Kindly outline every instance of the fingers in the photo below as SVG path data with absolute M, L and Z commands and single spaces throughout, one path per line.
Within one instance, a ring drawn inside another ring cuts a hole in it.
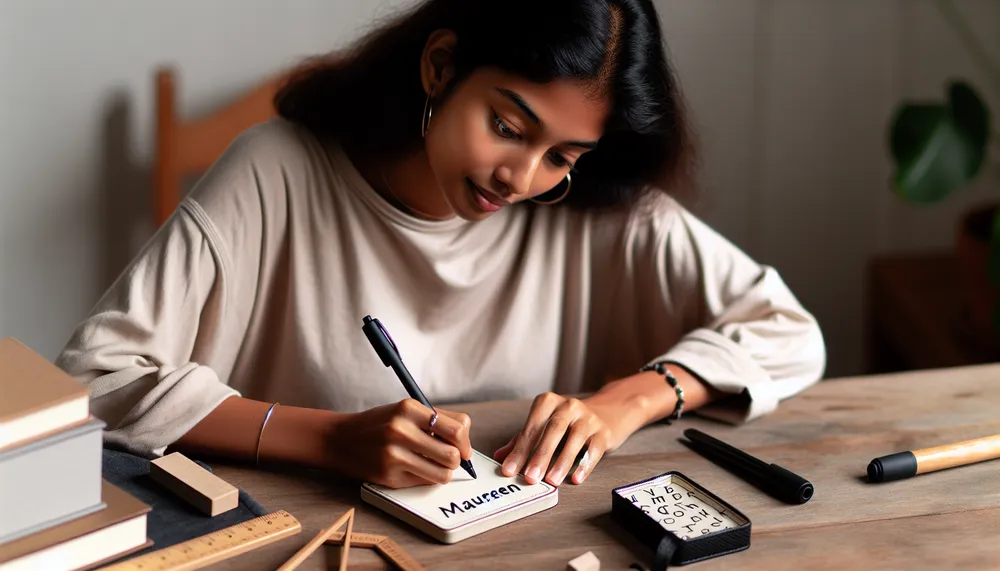
M 402 487 L 415 478 L 427 483 L 442 484 L 450 482 L 452 477 L 452 470 L 433 462 L 409 449 L 405 445 L 391 444 L 384 449 L 383 464 L 386 468 L 382 471 L 389 474 L 389 486 Z
M 467 414 L 437 409 L 437 419 L 432 429 L 430 425 L 435 412 L 413 399 L 405 399 L 398 403 L 397 415 L 409 419 L 418 430 L 429 440 L 450 444 L 458 449 L 461 458 L 466 459 L 471 458 L 472 452 L 470 436 L 471 421 Z M 429 433 L 433 430 L 433 436 Z
M 472 451 L 470 436 L 471 430 L 471 420 L 468 414 L 449 411 L 442 409 L 436 409 L 440 416 L 435 427 L 435 433 L 451 444 L 458 448 L 462 459 L 471 459 Z
M 518 433 L 512 448 L 502 466 L 502 473 L 508 477 L 519 473 L 525 463 L 546 426 L 554 410 L 564 399 L 552 393 L 544 393 L 535 398 L 523 429 Z M 530 483 L 538 482 L 539 474 L 530 475 L 525 473 L 526 480 Z
M 432 481 L 408 471 L 401 466 L 396 465 L 382 470 L 383 476 L 379 476 L 370 480 L 374 483 L 392 488 L 403 488 L 438 484 L 439 482 Z
M 534 484 L 541 480 L 548 469 L 552 455 L 558 447 L 572 421 L 562 411 L 556 410 L 547 422 L 537 447 L 532 456 L 526 465 L 524 472 L 525 479 L 530 484 Z
M 577 399 L 572 398 L 564 400 L 553 412 L 546 425 L 536 450 L 527 465 L 525 472 L 525 478 L 529 484 L 534 484 L 549 470 L 548 481 L 554 485 L 559 485 L 571 466 L 579 451 L 596 429 L 591 422 L 592 416 L 585 405 Z M 562 452 L 550 472 L 549 468 L 552 457 L 565 437 Z
M 573 483 L 578 485 L 582 483 L 601 459 L 606 451 L 607 447 L 608 438 L 603 432 L 599 432 L 591 437 L 587 450 L 583 457 L 580 461 L 577 468 L 573 473 L 571 480 Z
M 589 422 L 582 420 L 572 424 L 569 431 L 562 449 L 551 468 L 546 478 L 549 483 L 557 486 L 561 484 L 571 468 L 579 452 L 587 443 L 593 432 L 592 426 Z M 536 464 L 543 469 L 548 466 L 549 459 L 541 457 L 536 453 L 536 457 L 532 459 L 531 464 Z M 543 451 L 540 445 L 539 454 Z
M 459 449 L 442 440 L 460 433 L 462 429 L 460 423 L 440 413 L 433 427 L 434 432 L 440 439 L 430 435 L 430 421 L 435 413 L 411 398 L 400 402 L 400 412 L 390 419 L 388 429 L 388 440 L 430 460 L 443 468 L 453 470 L 457 468 L 461 459 Z
M 451 470 L 458 468 L 461 459 L 459 449 L 429 435 L 410 420 L 404 417 L 395 417 L 390 423 L 390 441 L 428 459 L 444 468 Z
M 467 414 L 437 409 L 437 419 L 434 424 L 432 437 L 431 421 L 435 413 L 415 400 L 407 399 L 400 402 L 398 414 L 390 422 L 390 431 L 395 442 L 405 445 L 409 449 L 450 470 L 458 469 L 461 459 L 471 459 L 472 449 L 469 436 L 471 421 Z
M 506 444 L 494 452 L 493 459 L 498 462 L 502 463 L 509 453 L 513 446 L 517 437 L 516 433 Z
M 389 487 L 402 488 L 420 486 L 433 485 L 436 483 L 410 473 L 406 472 L 398 482 L 398 484 L 389 486 Z

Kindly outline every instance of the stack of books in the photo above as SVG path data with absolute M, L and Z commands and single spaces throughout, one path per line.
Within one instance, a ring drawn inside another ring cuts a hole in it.
M 105 423 L 91 414 L 89 390 L 44 358 L 13 338 L 2 338 L 0 342 L 0 571 L 88 569 L 149 546 L 145 519 L 150 507 L 102 478 L 103 431 Z

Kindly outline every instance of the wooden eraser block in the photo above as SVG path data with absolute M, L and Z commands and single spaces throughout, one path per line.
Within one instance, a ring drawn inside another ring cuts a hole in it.
M 589 551 L 570 561 L 567 566 L 566 571 L 600 571 L 600 560 L 590 551 Z
M 151 461 L 150 477 L 207 515 L 214 516 L 236 508 L 239 502 L 239 490 L 200 466 L 179 452 L 175 452 Z

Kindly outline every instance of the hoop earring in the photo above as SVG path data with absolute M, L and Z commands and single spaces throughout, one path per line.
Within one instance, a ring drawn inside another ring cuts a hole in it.
M 543 205 L 552 205 L 561 202 L 568 195 L 571 185 L 571 178 L 570 173 L 567 173 L 565 178 L 567 183 L 564 191 L 560 197 L 554 200 L 550 201 L 539 201 L 534 198 L 528 199 L 534 202 Z
M 431 99 L 433 93 L 429 93 L 427 98 L 425 102 L 425 105 L 422 117 L 422 125 L 421 129 L 422 137 L 426 137 L 427 132 L 432 114 L 433 108 L 432 110 Z

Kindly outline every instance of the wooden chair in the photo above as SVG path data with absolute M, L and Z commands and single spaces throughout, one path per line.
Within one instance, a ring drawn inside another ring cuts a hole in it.
M 273 98 L 285 76 L 279 75 L 268 79 L 226 107 L 205 117 L 189 120 L 180 117 L 176 108 L 176 90 L 175 71 L 167 66 L 156 71 L 156 123 L 153 192 L 153 212 L 155 227 L 160 227 L 174 211 L 182 199 L 182 182 L 186 177 L 204 172 L 215 162 L 237 135 L 252 125 L 265 121 L 274 115 Z

